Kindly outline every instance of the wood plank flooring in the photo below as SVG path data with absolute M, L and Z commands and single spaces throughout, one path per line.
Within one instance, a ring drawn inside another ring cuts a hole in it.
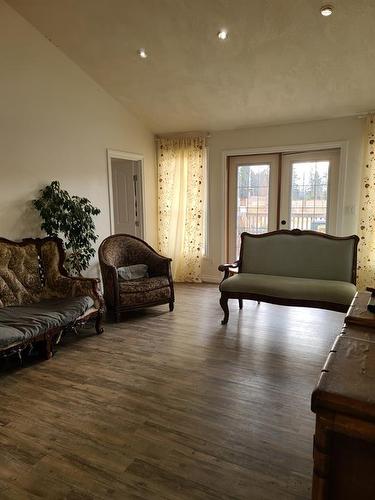
M 236 301 L 231 301 L 228 326 L 221 326 L 222 311 L 218 304 L 218 291 L 215 285 L 176 285 L 176 310 L 169 314 L 167 305 L 133 314 L 120 324 L 106 324 L 102 337 L 85 331 L 80 337 L 66 337 L 52 360 L 29 362 L 21 369 L 3 366 L 0 377 L 0 499 L 146 499 L 190 500 L 201 499 L 308 499 L 311 493 L 313 417 L 310 408 L 310 395 L 329 349 L 343 322 L 343 315 L 335 312 L 244 302 L 244 309 L 240 312 Z

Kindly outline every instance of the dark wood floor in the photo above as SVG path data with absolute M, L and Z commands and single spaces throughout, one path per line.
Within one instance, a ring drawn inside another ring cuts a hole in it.
M 52 360 L 30 363 L 21 369 L 3 368 L 0 378 L 0 499 L 185 499 L 307 499 L 310 495 L 314 419 L 309 407 L 310 395 L 330 346 L 343 321 L 343 314 L 245 302 L 243 311 L 239 312 L 233 300 L 229 325 L 220 326 L 221 313 L 216 285 L 179 285 L 177 289 L 176 309 L 172 314 L 163 306 L 140 313 L 117 325 L 107 325 L 103 336 L 84 334 L 78 338 L 66 338 Z

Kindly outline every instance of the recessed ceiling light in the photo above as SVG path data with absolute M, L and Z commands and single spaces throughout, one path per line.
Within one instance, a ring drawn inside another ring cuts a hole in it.
M 330 5 L 325 5 L 321 7 L 320 11 L 322 16 L 327 17 L 332 15 L 333 13 L 333 7 Z
M 144 59 L 147 58 L 148 55 L 147 54 L 145 50 L 145 49 L 142 48 L 138 50 L 138 53 L 139 57 Z
M 217 34 L 218 38 L 221 40 L 226 40 L 228 37 L 228 31 L 224 29 L 222 30 L 220 30 Z

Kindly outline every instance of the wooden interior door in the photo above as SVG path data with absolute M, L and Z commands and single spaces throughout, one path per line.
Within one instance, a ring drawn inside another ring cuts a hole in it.
M 119 158 L 111 158 L 111 162 L 113 206 L 113 230 L 115 234 L 122 233 L 130 234 L 139 237 L 143 238 L 142 207 L 141 170 L 140 161 L 131 160 Z

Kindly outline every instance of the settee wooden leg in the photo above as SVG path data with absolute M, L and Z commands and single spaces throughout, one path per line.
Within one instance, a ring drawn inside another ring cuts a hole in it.
M 171 313 L 174 309 L 174 302 L 173 300 L 169 302 L 169 310 Z
M 241 299 L 238 299 L 239 307 L 240 310 L 244 309 L 243 308 L 243 299 L 239 298 Z
M 226 296 L 221 295 L 220 302 L 220 304 L 224 312 L 224 317 L 221 323 L 222 325 L 227 324 L 229 317 L 228 298 L 224 297 Z
M 45 339 L 44 350 L 44 355 L 46 360 L 47 360 L 51 359 L 53 355 L 52 344 L 52 336 L 50 335 L 46 335 Z
M 100 311 L 99 310 L 96 317 L 95 326 L 95 330 L 98 335 L 103 333 L 104 330 L 102 326 L 101 327 L 102 317 L 102 312 Z
M 22 367 L 23 365 L 23 361 L 22 350 L 20 347 L 17 351 L 18 358 L 19 362 L 19 366 Z

